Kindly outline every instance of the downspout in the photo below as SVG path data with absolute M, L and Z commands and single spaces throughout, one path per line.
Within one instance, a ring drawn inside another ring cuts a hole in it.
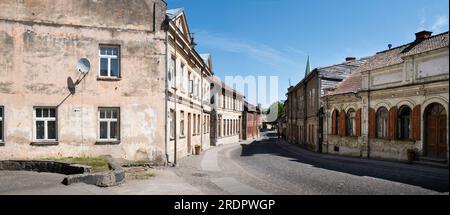
M 166 165 L 169 163 L 168 144 L 168 99 L 169 101 L 168 92 L 169 88 L 168 79 L 169 59 L 169 29 L 167 29 L 166 34 L 166 56 L 165 75 L 165 127 L 165 139 L 164 144 L 165 149 Z
M 370 117 L 371 105 L 370 98 L 371 76 L 371 72 L 369 69 L 368 76 L 368 109 L 367 109 L 368 111 L 367 116 L 368 114 L 367 129 L 368 127 L 367 140 L 367 158 L 370 159 L 370 150 L 371 152 L 370 143 L 371 142 L 370 135 Z
M 178 49 L 177 40 L 177 35 L 178 33 L 176 29 L 174 32 L 174 39 L 175 57 L 175 61 L 174 76 L 175 90 L 174 97 L 175 95 L 174 101 L 175 117 L 172 119 L 174 124 L 174 165 L 172 166 L 176 166 L 177 164 L 177 142 L 178 138 L 177 131 L 177 104 L 178 100 L 177 89 L 178 91 L 177 80 L 178 76 L 177 75 L 177 47 Z
M 204 118 L 204 92 L 205 92 L 203 88 L 204 86 L 204 68 L 205 66 L 203 64 L 201 71 L 201 90 L 202 88 L 201 97 L 201 103 L 200 101 L 201 107 L 201 120 L 203 120 L 202 126 L 201 137 L 201 150 L 203 150 L 204 134 L 206 130 L 206 120 Z

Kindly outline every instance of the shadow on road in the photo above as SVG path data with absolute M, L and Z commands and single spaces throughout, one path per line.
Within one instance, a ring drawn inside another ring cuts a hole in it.
M 315 153 L 302 149 L 299 147 L 295 149 L 295 152 L 286 150 L 277 144 L 277 133 L 269 133 L 265 135 L 269 138 L 253 142 L 247 145 L 242 145 L 241 157 L 243 157 L 261 154 L 268 154 L 288 158 L 292 161 L 311 165 L 315 167 L 359 176 L 365 176 L 392 181 L 413 185 L 440 192 L 449 192 L 449 174 L 448 169 L 444 169 L 420 166 L 414 166 L 400 163 L 392 162 L 371 160 L 356 158 L 341 157 L 333 155 Z

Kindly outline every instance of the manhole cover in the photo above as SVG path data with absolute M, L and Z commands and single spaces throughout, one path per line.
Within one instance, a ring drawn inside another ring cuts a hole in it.
M 208 175 L 201 173 L 200 173 L 193 173 L 192 176 L 197 177 L 204 177 Z

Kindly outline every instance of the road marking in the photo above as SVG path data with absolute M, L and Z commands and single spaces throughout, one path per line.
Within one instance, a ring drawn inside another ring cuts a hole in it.
M 212 178 L 211 181 L 219 187 L 224 190 L 232 194 L 233 195 L 269 195 L 266 193 L 258 190 L 252 187 L 239 182 L 235 179 L 230 177 L 225 177 L 227 178 Z

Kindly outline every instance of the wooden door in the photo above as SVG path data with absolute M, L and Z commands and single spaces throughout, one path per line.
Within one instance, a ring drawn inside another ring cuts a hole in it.
M 445 109 L 442 105 L 434 103 L 429 106 L 426 110 L 425 115 L 426 124 L 425 129 L 426 139 L 425 148 L 425 152 L 426 156 L 430 157 L 439 158 L 447 158 L 447 115 Z

